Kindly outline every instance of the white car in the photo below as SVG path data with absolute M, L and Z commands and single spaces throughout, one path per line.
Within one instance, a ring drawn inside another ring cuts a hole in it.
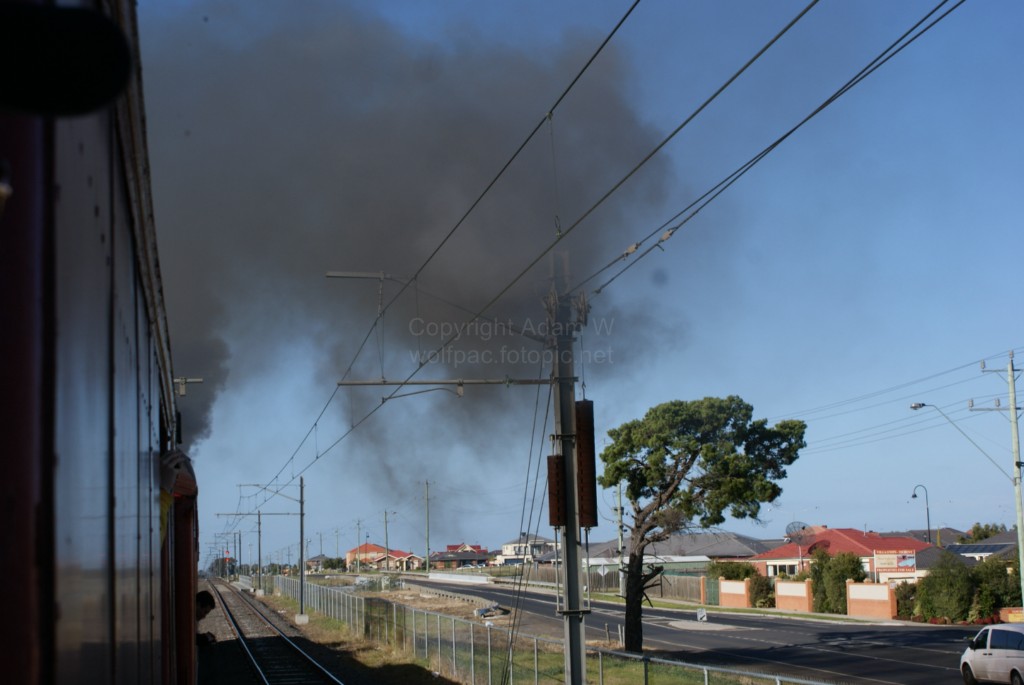
M 985 627 L 973 638 L 969 641 L 960 661 L 960 668 L 965 684 L 970 685 L 981 682 L 1003 683 L 1013 685 L 1024 685 L 1024 624 L 1000 624 Z

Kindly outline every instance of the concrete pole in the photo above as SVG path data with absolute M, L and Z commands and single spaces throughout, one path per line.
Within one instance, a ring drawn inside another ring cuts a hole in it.
M 299 615 L 305 615 L 304 606 L 305 575 L 304 534 L 304 478 L 300 476 L 300 496 L 299 500 L 300 506 L 300 525 L 299 548 L 299 570 L 300 578 L 299 601 Z
M 257 530 L 258 534 L 257 551 L 258 558 L 257 562 L 258 566 L 258 585 L 257 594 L 262 594 L 263 585 L 262 582 L 262 542 L 261 519 L 261 512 L 257 511 Z
M 575 456 L 575 420 L 573 336 L 574 327 L 570 300 L 567 294 L 559 294 L 561 283 L 565 277 L 564 268 L 560 269 L 561 261 L 556 257 L 555 276 L 551 295 L 554 300 L 554 319 L 552 327 L 555 343 L 555 357 L 553 365 L 555 424 L 555 433 L 560 443 L 564 466 L 563 476 L 565 485 L 565 524 L 563 534 L 563 559 L 565 578 L 561 613 L 564 619 L 565 685 L 584 685 L 586 681 L 584 610 L 581 599 L 581 559 L 578 500 L 577 463 Z
M 619 576 L 619 593 L 621 597 L 625 598 L 626 594 L 626 577 L 623 566 L 624 553 L 624 539 L 622 491 L 622 485 L 620 481 L 617 487 L 617 497 L 618 501 L 617 512 L 618 544 Z
M 1011 353 L 1007 371 L 1008 375 L 1009 395 L 1011 418 L 1011 431 L 1012 453 L 1014 465 L 1014 476 L 1019 572 L 1022 595 L 1024 600 L 1024 508 L 1022 508 L 1021 465 L 1018 429 L 1018 411 L 1015 388 L 1015 371 L 1012 353 Z
M 429 533 L 430 529 L 429 518 L 429 482 L 428 479 L 425 483 L 425 507 L 426 537 L 426 548 L 424 562 L 424 570 L 429 575 L 430 568 L 429 565 L 430 554 Z
M 390 567 L 390 553 L 388 535 L 388 513 L 386 509 L 384 512 L 385 546 L 384 570 L 387 571 Z

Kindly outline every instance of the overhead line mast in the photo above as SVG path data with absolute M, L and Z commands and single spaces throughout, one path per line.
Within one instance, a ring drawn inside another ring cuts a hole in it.
M 549 335 L 545 342 L 554 350 L 550 379 L 458 379 L 389 381 L 385 378 L 374 380 L 339 380 L 337 386 L 433 386 L 439 389 L 456 385 L 456 393 L 460 398 L 466 385 L 553 385 L 555 421 L 553 440 L 558 447 L 558 454 L 552 456 L 549 470 L 549 501 L 551 525 L 563 531 L 563 564 L 565 580 L 560 589 L 558 611 L 564 619 L 565 681 L 568 685 L 582 685 L 586 682 L 585 667 L 585 616 L 591 611 L 584 604 L 582 596 L 582 559 L 581 526 L 596 526 L 596 493 L 593 442 L 592 403 L 586 403 L 584 429 L 589 435 L 579 440 L 578 427 L 573 348 L 576 332 L 586 325 L 588 305 L 583 297 L 572 298 L 568 288 L 567 269 L 562 260 L 556 258 L 551 291 L 545 299 Z M 382 274 L 371 272 L 331 272 L 335 277 L 380 278 Z M 397 396 L 393 394 L 382 401 Z

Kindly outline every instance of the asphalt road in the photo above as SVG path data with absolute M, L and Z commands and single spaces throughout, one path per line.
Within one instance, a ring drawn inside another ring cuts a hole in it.
M 644 607 L 644 645 L 651 655 L 694 664 L 740 669 L 830 683 L 912 685 L 953 685 L 962 682 L 957 666 L 967 638 L 978 631 L 973 628 L 887 622 L 835 621 L 777 615 L 756 615 L 709 611 L 707 622 L 697 622 L 694 609 L 669 610 Z M 564 634 L 562 620 L 555 612 L 553 593 L 527 590 L 517 601 L 512 587 L 499 585 L 465 585 L 439 584 L 454 592 L 484 597 L 508 607 L 518 605 L 522 613 L 520 633 L 559 638 Z M 622 605 L 595 601 L 586 622 L 588 640 L 604 640 L 606 635 L 616 636 L 623 619 Z

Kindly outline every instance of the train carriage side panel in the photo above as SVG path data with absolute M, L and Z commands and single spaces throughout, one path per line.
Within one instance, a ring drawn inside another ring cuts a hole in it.
M 189 469 L 189 492 L 180 492 L 179 532 L 164 545 L 160 538 L 160 455 L 173 447 L 175 411 L 169 341 L 163 303 L 150 192 L 140 71 L 136 69 L 117 98 L 84 114 L 47 110 L 16 115 L 0 107 L 0 182 L 10 182 L 11 196 L 0 185 L 0 226 L 5 249 L 0 250 L 0 351 L 0 378 L 8 391 L 2 400 L 4 433 L 14 447 L 0 499 L 12 525 L 0 533 L 0 554 L 25 569 L 11 607 L 21 619 L 4 626 L 5 673 L 17 683 L 51 683 L 191 682 L 194 676 L 193 654 L 196 545 L 194 476 Z M 61 14 L 64 8 L 41 2 L 21 5 L 4 17 L 65 21 L 64 29 L 77 30 L 82 19 L 95 30 L 95 16 Z M 110 0 L 103 3 L 77 3 L 110 12 L 129 43 L 137 42 L 134 4 L 129 0 Z M 43 98 L 63 92 L 51 86 Z M 160 556 L 173 548 L 164 568 Z M 52 84 L 45 77 L 30 82 Z
M 113 608 L 115 553 L 113 531 L 113 434 L 111 338 L 112 249 L 110 154 L 112 144 L 109 114 L 101 114 L 57 121 L 54 134 L 55 219 L 56 342 L 55 359 L 56 454 L 53 481 L 55 517 L 55 598 L 58 609 L 56 628 L 56 673 L 58 682 L 113 682 L 114 659 Z

